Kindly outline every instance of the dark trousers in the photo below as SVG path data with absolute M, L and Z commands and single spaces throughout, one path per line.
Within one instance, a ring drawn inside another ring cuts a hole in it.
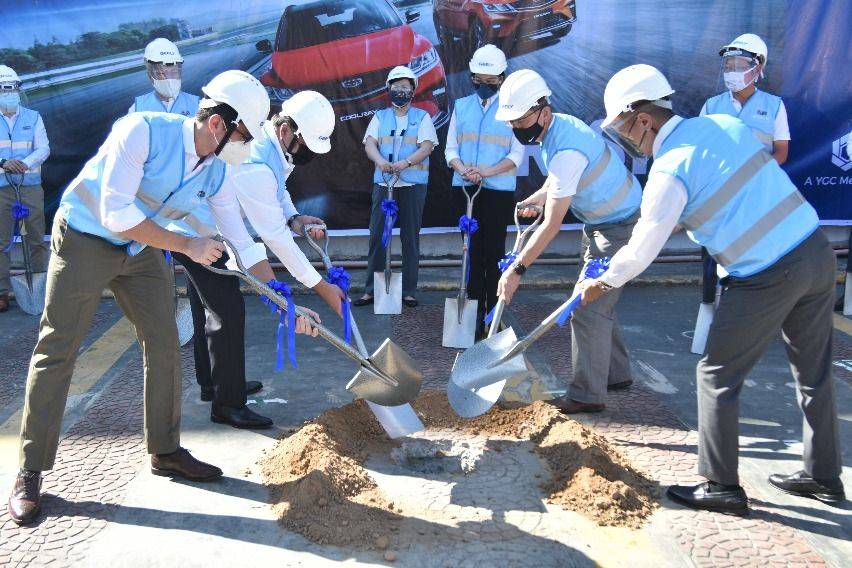
M 236 277 L 214 274 L 185 255 L 173 252 L 174 258 L 182 264 L 186 270 L 188 294 L 192 310 L 194 330 L 194 354 L 197 382 L 203 388 L 212 388 L 214 393 L 213 405 L 241 408 L 246 405 L 245 356 L 244 336 L 245 320 L 245 305 L 239 286 L 239 281 Z M 219 268 L 225 268 L 226 254 L 213 265 Z
M 478 301 L 479 316 L 476 321 L 481 322 L 484 316 L 497 303 L 497 288 L 501 273 L 497 264 L 506 251 L 507 224 L 512 223 L 515 203 L 515 195 L 513 191 L 501 191 L 483 188 L 474 200 L 473 216 L 478 222 L 479 229 L 471 235 L 470 250 L 470 276 L 468 286 L 468 298 Z M 458 187 L 454 187 L 453 197 L 459 217 L 466 214 L 467 202 L 463 191 Z

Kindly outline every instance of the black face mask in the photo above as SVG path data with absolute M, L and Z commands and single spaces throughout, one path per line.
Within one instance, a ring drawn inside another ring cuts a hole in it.
M 308 148 L 305 144 L 301 144 L 297 152 L 291 151 L 298 141 L 295 134 L 290 144 L 288 145 L 287 152 L 290 156 L 293 166 L 299 166 L 304 165 L 312 161 L 316 155 L 315 153 Z
M 390 98 L 393 105 L 397 107 L 403 107 L 409 103 L 412 100 L 413 94 L 412 92 L 400 91 L 390 91 Z
M 495 85 L 483 83 L 473 83 L 476 93 L 480 99 L 484 100 L 488 100 L 496 94 L 499 89 L 499 85 Z
M 524 145 L 535 145 L 538 137 L 540 136 L 544 129 L 543 125 L 539 124 L 538 119 L 539 121 L 543 107 L 538 114 L 535 123 L 528 127 L 522 128 L 513 128 L 513 134 L 520 143 Z

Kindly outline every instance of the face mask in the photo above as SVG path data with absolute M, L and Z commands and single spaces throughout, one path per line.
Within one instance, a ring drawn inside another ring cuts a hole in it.
M 299 138 L 295 135 L 288 146 L 287 151 L 291 161 L 294 166 L 302 166 L 312 161 L 316 155 L 313 151 L 312 151 L 304 144 L 300 144 L 299 149 L 295 152 L 292 150 Z
M 535 123 L 528 127 L 520 128 L 512 128 L 514 135 L 522 145 L 534 145 L 544 129 L 544 126 L 538 123 L 543 109 L 541 109 L 538 114 Z
M 20 94 L 16 92 L 14 93 L 4 93 L 0 94 L 0 109 L 4 112 L 12 112 L 16 111 L 20 103 Z
M 222 149 L 217 156 L 230 165 L 237 166 L 243 163 L 249 158 L 251 150 L 250 144 L 245 143 L 241 141 L 237 142 L 233 141 L 229 141 Z
M 153 79 L 153 85 L 155 90 L 158 94 L 167 99 L 174 99 L 180 93 L 181 87 L 181 79 Z
M 487 100 L 494 96 L 497 92 L 499 88 L 499 85 L 494 85 L 482 83 L 474 84 L 478 97 L 483 100 Z
M 390 91 L 390 96 L 393 106 L 400 108 L 408 104 L 411 100 L 413 96 L 413 92 L 399 91 Z
M 753 66 L 751 69 L 743 72 L 737 72 L 735 71 L 722 73 L 726 87 L 733 92 L 738 92 L 745 89 L 752 84 L 754 78 L 746 79 L 755 69 Z

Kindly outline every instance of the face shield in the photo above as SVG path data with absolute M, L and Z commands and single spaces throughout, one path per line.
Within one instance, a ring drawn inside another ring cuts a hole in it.
M 603 128 L 604 134 L 619 146 L 634 159 L 642 159 L 650 157 L 650 147 L 646 152 L 643 148 L 650 131 L 637 126 L 639 113 L 648 108 L 649 105 L 655 105 L 663 108 L 672 109 L 672 105 L 670 101 L 663 99 L 646 103 L 634 108 L 630 107 L 620 116 L 609 125 Z M 652 126 L 651 131 L 656 133 Z
M 760 61 L 758 57 L 753 53 L 742 50 L 732 50 L 725 53 L 722 57 L 720 75 L 722 81 L 727 89 L 733 92 L 738 92 L 747 88 L 758 80 L 760 73 L 759 69 Z
M 0 113 L 12 114 L 16 112 L 18 107 L 27 103 L 25 94 L 21 89 L 21 81 L 8 81 L 0 83 Z
M 182 62 L 168 63 L 146 61 L 146 66 L 149 78 L 151 81 L 156 92 L 162 97 L 166 99 L 174 99 L 180 92 L 181 88 Z

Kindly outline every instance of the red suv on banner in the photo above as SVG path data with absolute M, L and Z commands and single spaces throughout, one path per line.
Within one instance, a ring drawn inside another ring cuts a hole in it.
M 269 91 L 273 102 L 286 100 L 299 90 L 311 89 L 320 92 L 331 101 L 340 120 L 345 121 L 368 116 L 389 105 L 385 82 L 389 71 L 397 65 L 406 65 L 419 77 L 413 105 L 429 112 L 437 127 L 448 121 L 448 100 L 445 72 L 436 50 L 428 39 L 414 31 L 410 24 L 420 18 L 419 12 L 407 11 L 404 19 L 387 0 L 322 0 L 314 2 L 287 6 L 280 20 L 274 44 L 267 39 L 257 43 L 258 50 L 271 53 L 271 67 L 259 78 Z
M 433 0 L 433 18 L 436 31 L 443 45 L 451 45 L 454 40 L 459 40 L 469 55 L 484 44 L 497 44 L 508 56 L 519 43 L 560 38 L 569 33 L 576 18 L 575 0 Z

